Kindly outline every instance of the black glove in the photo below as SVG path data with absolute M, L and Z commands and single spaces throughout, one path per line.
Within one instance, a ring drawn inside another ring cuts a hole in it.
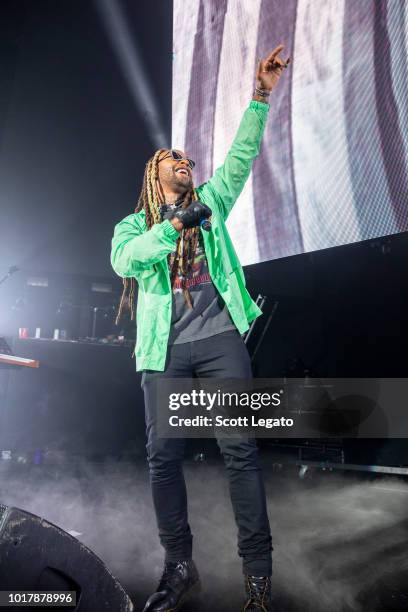
M 191 204 L 185 208 L 175 208 L 171 209 L 168 205 L 162 205 L 160 208 L 162 220 L 177 218 L 183 223 L 183 228 L 191 228 L 200 225 L 200 222 L 204 219 L 208 219 L 212 214 L 211 209 L 205 204 L 197 200 L 190 203 Z

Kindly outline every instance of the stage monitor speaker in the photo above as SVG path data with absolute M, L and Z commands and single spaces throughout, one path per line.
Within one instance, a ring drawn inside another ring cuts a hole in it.
M 76 607 L 43 607 L 55 611 L 96 612 L 131 612 L 135 609 L 130 599 L 120 584 L 110 572 L 102 561 L 88 548 L 71 535 L 44 519 L 20 509 L 6 506 L 0 504 L 0 591 L 28 591 L 32 592 L 55 591 L 76 591 Z M 38 611 L 43 608 L 37 606 L 12 609 L 16 609 Z

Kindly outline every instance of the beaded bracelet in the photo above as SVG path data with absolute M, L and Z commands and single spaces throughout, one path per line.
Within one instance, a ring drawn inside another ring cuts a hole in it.
M 255 88 L 255 94 L 261 97 L 268 97 L 270 94 L 270 92 L 271 91 L 256 87 Z

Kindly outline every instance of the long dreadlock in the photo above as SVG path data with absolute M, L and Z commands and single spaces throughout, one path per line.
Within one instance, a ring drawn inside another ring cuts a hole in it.
M 159 178 L 159 163 L 161 154 L 167 151 L 167 149 L 159 149 L 148 161 L 145 169 L 142 187 L 135 213 L 145 210 L 146 227 L 150 230 L 154 224 L 161 222 L 160 205 L 165 203 L 164 191 Z M 195 227 L 182 230 L 176 242 L 175 253 L 170 272 L 170 279 L 172 288 L 177 275 L 181 274 L 182 288 L 185 301 L 189 308 L 192 308 L 191 296 L 187 286 L 187 279 L 191 270 L 199 237 L 199 227 Z M 127 299 L 131 312 L 131 320 L 134 319 L 135 278 L 129 278 L 123 278 L 123 290 L 115 322 L 117 326 L 121 317 L 129 286 L 130 288 L 129 295 Z M 198 199 L 193 185 L 179 202 L 184 209 L 194 200 Z M 168 254 L 168 265 L 171 261 L 171 254 Z

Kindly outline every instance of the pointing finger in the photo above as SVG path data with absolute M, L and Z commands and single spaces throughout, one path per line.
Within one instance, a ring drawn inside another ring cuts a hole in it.
M 260 78 L 260 74 L 262 69 L 262 62 L 261 58 L 258 58 L 257 70 L 256 74 L 256 78 L 258 79 Z
M 274 59 L 276 55 L 278 55 L 280 51 L 284 48 L 284 44 L 280 44 L 270 53 L 266 59 L 266 61 L 270 61 Z

